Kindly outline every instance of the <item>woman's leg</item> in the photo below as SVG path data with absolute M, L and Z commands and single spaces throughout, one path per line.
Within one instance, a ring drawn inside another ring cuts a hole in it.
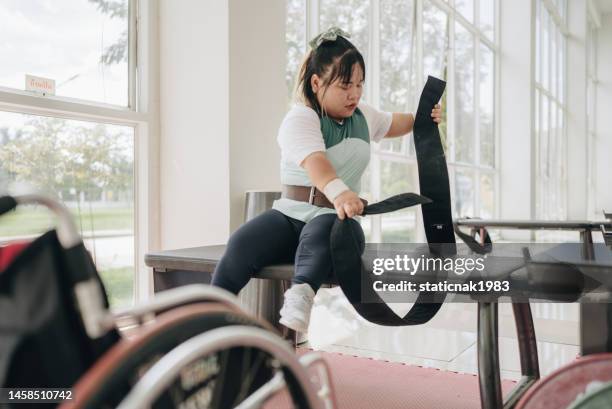
M 299 242 L 295 256 L 295 273 L 292 284 L 309 284 L 315 293 L 332 271 L 332 265 L 330 243 L 330 234 L 333 224 L 337 217 L 335 214 L 325 214 L 316 217 L 307 223 L 302 230 L 299 238 Z
M 330 234 L 333 224 L 337 217 L 334 213 L 315 217 L 305 225 L 300 234 L 298 247 L 295 256 L 295 272 L 291 288 L 284 293 L 284 303 L 280 313 L 280 323 L 289 328 L 302 333 L 307 332 L 314 298 L 316 292 L 332 270 L 330 243 Z
M 217 265 L 212 280 L 212 285 L 218 286 L 236 294 L 246 285 L 252 276 L 264 266 L 281 262 L 289 262 L 293 260 L 303 222 L 288 217 L 276 210 L 269 210 L 247 222 L 232 234 L 228 242 L 225 253 Z

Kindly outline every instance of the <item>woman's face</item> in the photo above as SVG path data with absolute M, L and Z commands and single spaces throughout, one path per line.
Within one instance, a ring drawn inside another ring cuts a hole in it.
M 363 71 L 358 63 L 353 66 L 351 77 L 349 83 L 343 83 L 339 77 L 333 82 L 324 86 L 322 79 L 315 74 L 311 79 L 313 91 L 316 93 L 317 99 L 324 112 L 330 117 L 334 119 L 341 120 L 351 116 L 355 110 L 361 98 L 363 89 Z

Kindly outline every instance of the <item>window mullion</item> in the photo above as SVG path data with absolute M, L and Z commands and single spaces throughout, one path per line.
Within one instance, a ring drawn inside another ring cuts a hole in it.
M 370 7 L 369 18 L 370 22 L 369 27 L 370 36 L 369 47 L 369 51 L 368 61 L 369 59 L 368 81 L 370 85 L 368 88 L 368 98 L 371 104 L 376 108 L 380 108 L 381 104 L 380 95 L 380 32 L 379 26 L 380 20 L 380 0 L 371 0 Z
M 453 11 L 447 15 L 449 31 L 448 33 L 449 37 L 449 47 L 447 60 L 448 62 L 448 71 L 447 102 L 447 137 L 449 149 L 449 158 L 451 162 L 455 161 L 456 122 L 455 113 L 455 94 L 456 90 L 455 83 L 455 28 L 454 11 Z
M 480 40 L 478 35 L 473 37 L 474 51 L 474 82 L 473 87 L 474 99 L 473 103 L 474 121 L 475 149 L 475 159 L 474 163 L 477 169 L 480 167 L 481 161 L 481 148 L 480 121 L 480 57 L 481 59 L 480 50 Z M 480 188 L 480 184 L 476 180 L 475 184 L 474 207 L 475 215 L 480 217 L 480 202 L 478 199 L 480 196 L 479 192 Z M 475 178 L 479 176 L 479 172 L 476 171 L 474 175 Z
M 129 18 L 128 28 L 129 32 L 128 37 L 128 108 L 135 111 L 139 111 L 141 107 L 138 105 L 138 101 L 136 97 L 137 93 L 137 73 L 138 65 L 137 50 L 138 28 L 138 0 L 133 0 L 128 2 L 128 20 Z
M 0 87 L 0 110 L 52 117 L 99 122 L 118 125 L 134 125 L 138 123 L 149 121 L 149 113 L 140 113 L 124 108 L 117 108 L 113 106 L 100 104 L 74 99 L 67 97 L 53 97 L 55 96 L 43 97 L 35 96 L 25 91 L 17 90 L 10 90 Z
M 305 49 L 308 50 L 309 49 L 308 42 L 318 34 L 319 30 L 319 23 L 320 19 L 319 12 L 320 0 L 305 0 L 306 6 L 306 22 Z

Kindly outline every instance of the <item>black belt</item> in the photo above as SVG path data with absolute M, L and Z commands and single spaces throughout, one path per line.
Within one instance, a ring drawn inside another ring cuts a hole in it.
M 456 249 L 451 210 L 451 201 L 448 171 L 437 125 L 431 118 L 431 111 L 441 98 L 445 88 L 445 81 L 429 76 L 421 95 L 413 129 L 419 175 L 421 193 L 432 201 L 427 202 L 416 200 L 402 202 L 401 198 L 395 207 L 387 205 L 385 201 L 365 207 L 364 214 L 372 214 L 371 208 L 379 206 L 379 213 L 423 203 L 422 209 L 424 225 L 430 253 L 442 257 L 456 255 Z M 365 274 L 361 258 L 362 249 L 357 238 L 362 234 L 360 225 L 355 220 L 348 218 L 343 220 L 337 219 L 333 225 L 330 238 L 334 271 L 342 290 L 358 313 L 369 321 L 382 325 L 397 326 L 422 324 L 430 320 L 440 308 L 445 298 L 444 293 L 420 292 L 416 301 L 411 309 L 404 317 L 400 317 L 391 310 L 370 285 L 362 285 L 362 278 Z M 373 303 L 362 303 L 363 299 L 380 301 Z M 390 199 L 398 202 L 397 196 Z

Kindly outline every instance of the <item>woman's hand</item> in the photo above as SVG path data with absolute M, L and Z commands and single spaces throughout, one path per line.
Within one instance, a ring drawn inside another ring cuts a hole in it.
M 433 109 L 431 113 L 431 116 L 434 122 L 438 124 L 441 123 L 442 119 L 442 113 L 441 106 L 440 104 L 436 104 Z
M 334 201 L 334 206 L 340 219 L 347 217 L 351 218 L 362 213 L 364 207 L 363 203 L 357 194 L 351 190 L 347 190 L 338 196 Z

